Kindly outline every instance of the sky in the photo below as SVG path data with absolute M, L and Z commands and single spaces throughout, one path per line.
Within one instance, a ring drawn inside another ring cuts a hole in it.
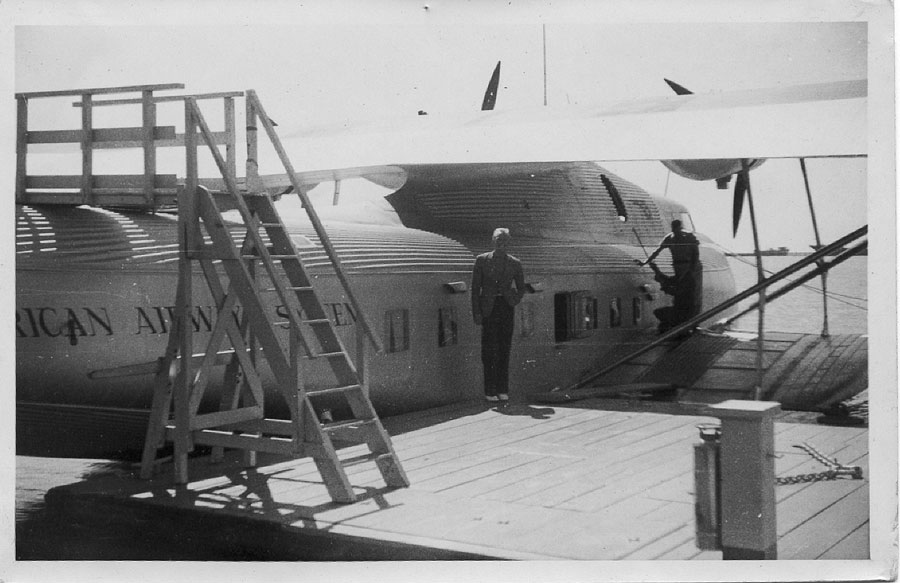
M 495 63 L 503 61 L 497 110 L 541 106 L 545 92 L 544 37 L 546 41 L 546 100 L 551 106 L 604 104 L 670 95 L 664 76 L 700 93 L 866 78 L 870 67 L 866 23 L 841 21 L 842 11 L 829 15 L 788 2 L 793 11 L 768 5 L 769 22 L 717 13 L 710 3 L 693 2 L 689 11 L 662 10 L 657 2 L 634 2 L 645 8 L 608 13 L 608 4 L 522 2 L 515 7 L 488 2 L 479 10 L 460 2 L 374 2 L 360 8 L 291 15 L 273 23 L 269 13 L 264 17 L 216 21 L 212 15 L 190 26 L 174 26 L 189 19 L 124 16 L 119 20 L 85 10 L 68 25 L 25 17 L 14 29 L 14 87 L 16 92 L 158 83 L 184 83 L 190 93 L 256 89 L 272 118 L 284 129 L 413 116 L 420 110 L 450 114 L 477 110 Z M 753 244 L 748 211 L 736 238 L 731 233 L 731 191 L 672 175 L 659 162 L 611 163 L 605 167 L 656 194 L 668 196 L 689 206 L 696 228 L 728 250 L 749 252 Z M 807 250 L 815 241 L 799 162 L 795 160 L 770 160 L 752 174 L 761 246 Z M 810 181 L 822 238 L 827 242 L 867 223 L 867 159 L 810 160 Z M 29 123 L 38 125 L 50 118 L 33 108 Z M 162 1 L 160 12 L 190 10 Z M 282 6 L 280 1 L 251 6 Z M 860 17 L 850 9 L 847 19 Z M 646 22 L 652 16 L 666 22 Z

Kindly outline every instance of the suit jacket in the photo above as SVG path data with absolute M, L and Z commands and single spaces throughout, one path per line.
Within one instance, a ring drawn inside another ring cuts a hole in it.
M 524 276 L 521 261 L 508 253 L 505 257 L 495 256 L 495 252 L 491 251 L 477 256 L 473 271 L 471 291 L 473 317 L 478 324 L 482 319 L 490 315 L 497 295 L 501 296 L 512 307 L 516 306 L 521 300 L 524 294 Z

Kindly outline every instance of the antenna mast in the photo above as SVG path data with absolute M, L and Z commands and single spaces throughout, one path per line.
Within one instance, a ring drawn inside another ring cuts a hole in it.
M 543 55 L 543 102 L 544 106 L 547 106 L 547 61 L 546 38 L 546 24 L 542 24 Z

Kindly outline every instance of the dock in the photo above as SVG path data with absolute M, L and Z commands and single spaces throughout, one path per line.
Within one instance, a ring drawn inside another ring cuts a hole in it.
M 505 405 L 470 402 L 383 419 L 412 485 L 407 488 L 388 488 L 372 465 L 350 466 L 348 476 L 360 501 L 352 504 L 333 503 L 312 460 L 260 454 L 256 468 L 243 468 L 236 453 L 215 464 L 200 456 L 190 458 L 190 483 L 175 487 L 171 463 L 163 463 L 153 479 L 140 480 L 138 471 L 111 473 L 48 491 L 47 505 L 86 520 L 121 520 L 172 535 L 178 532 L 196 545 L 228 545 L 228 553 L 240 560 L 721 560 L 722 551 L 698 549 L 695 539 L 693 444 L 699 442 L 698 425 L 713 421 L 701 408 L 673 411 L 654 405 L 616 408 L 613 400 L 589 399 L 570 404 L 549 405 L 515 402 Z M 797 445 L 805 443 L 842 464 L 861 466 L 863 479 L 804 481 L 776 486 L 777 559 L 867 559 L 869 555 L 868 428 L 844 427 L 782 421 L 775 420 L 776 478 L 820 473 L 825 468 Z M 341 452 L 342 457 L 355 454 L 352 448 Z

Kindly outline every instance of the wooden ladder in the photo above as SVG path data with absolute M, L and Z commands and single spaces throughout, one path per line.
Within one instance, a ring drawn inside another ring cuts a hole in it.
M 334 502 L 355 502 L 356 496 L 345 472 L 345 465 L 374 461 L 388 487 L 408 487 L 407 477 L 347 351 L 327 315 L 269 193 L 239 192 L 235 178 L 214 146 L 210 147 L 243 223 L 238 229 L 223 218 L 214 195 L 197 184 L 195 130 L 209 144 L 215 143 L 194 99 L 185 99 L 188 172 L 185 191 L 179 200 L 180 269 L 176 298 L 176 316 L 160 366 L 142 460 L 141 476 L 152 477 L 158 448 L 168 440 L 174 443 L 175 483 L 187 483 L 187 458 L 194 445 L 213 445 L 213 457 L 221 457 L 224 447 L 245 450 L 245 465 L 255 465 L 257 450 L 299 457 L 312 457 Z M 194 354 L 191 320 L 193 266 L 197 262 L 217 307 L 217 318 L 204 353 Z M 265 397 L 258 369 L 259 358 L 265 358 L 290 413 L 290 419 L 265 418 Z M 248 91 L 248 184 L 256 153 L 254 120 L 261 119 L 281 157 L 284 152 L 255 94 Z M 218 410 L 199 412 L 213 365 L 229 362 Z M 355 302 L 336 255 L 303 190 L 299 188 L 292 166 L 285 162 L 289 174 L 351 300 Z M 307 359 L 325 359 L 333 378 L 330 386 L 306 388 L 300 364 Z M 262 297 L 274 293 L 287 311 L 287 343 L 275 332 L 279 328 Z M 319 397 L 340 403 L 341 410 L 349 410 L 350 417 L 336 421 L 317 414 L 313 401 Z M 341 459 L 333 442 L 367 445 L 368 454 Z M 236 306 L 241 305 L 241 319 L 234 318 Z M 243 241 L 236 240 L 234 231 L 243 232 Z M 227 336 L 232 347 L 221 350 Z M 268 280 L 258 277 L 261 265 Z

